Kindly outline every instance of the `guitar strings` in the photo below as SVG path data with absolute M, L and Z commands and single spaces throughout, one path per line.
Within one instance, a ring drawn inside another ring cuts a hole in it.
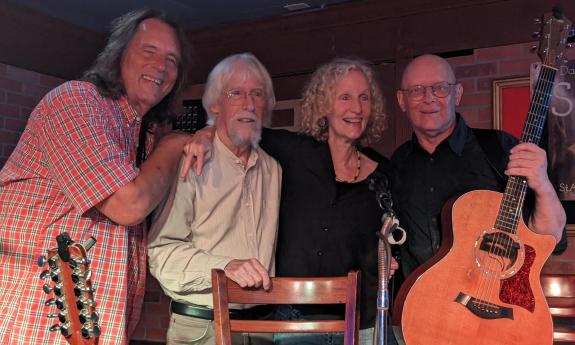
M 501 258 L 487 261 L 485 271 L 492 276 L 488 279 L 482 274 L 476 293 L 476 306 L 486 309 L 496 306 L 487 297 L 491 296 L 494 290 L 499 287 L 496 291 L 500 291 L 500 284 L 497 284 L 502 272 L 506 270 L 504 257 L 512 260 L 513 238 L 517 233 L 517 226 L 521 216 L 521 211 L 527 189 L 525 177 L 511 176 L 508 181 L 494 229 L 495 234 L 488 252 L 488 258 Z M 535 87 L 529 112 L 521 140 L 521 142 L 530 142 L 538 144 L 547 114 L 548 103 L 551 93 L 556 70 L 543 63 L 541 67 L 541 72 Z M 497 235 L 501 229 L 506 229 L 512 236 Z M 525 252 L 521 242 L 519 250 Z M 518 256 L 513 257 L 516 261 Z

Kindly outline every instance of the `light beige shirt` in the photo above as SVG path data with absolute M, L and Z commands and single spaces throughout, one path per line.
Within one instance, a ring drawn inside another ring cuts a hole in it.
M 168 198 L 157 210 L 150 230 L 148 248 L 150 272 L 159 281 L 165 293 L 175 301 L 212 307 L 211 269 L 216 268 L 222 269 L 233 259 L 257 258 L 273 277 L 275 271 L 274 267 L 281 183 L 281 166 L 260 148 L 252 149 L 246 169 L 240 159 L 233 154 L 216 136 L 214 142 L 212 159 L 205 165 L 201 176 L 196 176 L 192 170 L 185 180 L 179 179 L 172 189 Z

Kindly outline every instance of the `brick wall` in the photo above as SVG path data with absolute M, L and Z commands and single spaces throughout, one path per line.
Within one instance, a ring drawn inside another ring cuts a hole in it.
M 523 43 L 505 46 L 476 49 L 473 55 L 451 58 L 447 59 L 453 67 L 458 81 L 463 84 L 464 92 L 461 103 L 458 110 L 471 126 L 482 128 L 493 128 L 492 84 L 494 80 L 528 76 L 531 64 L 539 61 L 538 56 L 530 51 L 534 43 Z M 567 50 L 567 57 L 575 60 L 575 50 Z
M 64 80 L 46 75 L 18 68 L 0 63 L 0 167 L 2 167 L 15 147 L 32 110 L 42 97 L 50 90 L 54 87 L 62 83 Z

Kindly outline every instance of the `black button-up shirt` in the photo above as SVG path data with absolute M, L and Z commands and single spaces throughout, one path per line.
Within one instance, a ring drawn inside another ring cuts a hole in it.
M 440 216 L 442 208 L 449 199 L 470 191 L 480 189 L 486 190 L 503 191 L 505 182 L 491 166 L 485 153 L 479 144 L 472 129 L 468 127 L 463 119 L 457 114 L 457 124 L 452 134 L 438 146 L 431 155 L 419 145 L 417 138 L 413 135 L 412 140 L 405 143 L 394 152 L 392 159 L 394 170 L 392 180 L 392 192 L 400 222 L 407 232 L 407 242 L 400 248 L 402 273 L 406 276 L 436 253 L 441 242 L 441 220 Z M 509 150 L 517 143 L 516 139 L 506 133 L 498 131 L 497 136 L 504 152 L 508 155 Z

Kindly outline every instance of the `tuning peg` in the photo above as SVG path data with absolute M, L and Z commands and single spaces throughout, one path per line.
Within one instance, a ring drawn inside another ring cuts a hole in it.
M 541 18 L 537 18 L 533 19 L 534 26 L 535 25 L 540 25 L 542 23 Z
M 47 259 L 47 262 L 49 266 L 52 270 L 54 270 L 58 268 L 58 266 L 57 262 L 59 259 L 57 255 L 53 255 L 53 256 Z
M 43 267 L 46 264 L 47 260 L 45 255 L 42 255 L 37 258 L 37 263 L 39 267 Z
M 61 283 L 59 284 L 57 284 L 53 287 L 49 286 L 51 285 L 45 284 L 43 286 L 43 291 L 47 294 L 48 294 L 53 291 L 54 293 L 57 297 L 61 297 L 63 294 L 63 289 L 62 291 L 63 286 Z
M 566 46 L 567 49 L 572 48 L 574 45 L 575 47 L 575 43 L 567 43 Z
M 66 312 L 62 311 L 57 314 L 55 313 L 51 313 L 45 316 L 50 319 L 58 318 L 58 322 L 59 321 L 62 323 L 66 323 L 68 322 L 68 318 L 66 316 Z M 53 325 L 56 326 L 58 325 Z
M 532 37 L 535 38 L 540 38 L 541 36 L 541 32 L 537 31 L 536 31 L 532 33 Z
M 57 299 L 51 298 L 46 301 L 45 302 L 45 306 L 48 306 L 55 305 L 58 309 L 63 310 L 65 306 L 64 305 L 63 300 L 59 298 Z
M 89 281 L 91 278 L 91 271 L 89 270 L 83 271 L 78 268 L 76 270 L 75 268 L 71 276 L 72 280 L 75 284 L 77 284 L 81 281 Z
M 96 305 L 95 301 L 93 300 L 82 297 L 76 301 L 76 305 L 78 309 L 78 310 L 82 310 L 86 307 L 95 307 Z
M 57 266 L 56 262 L 58 259 L 59 258 L 55 255 L 49 258 L 48 258 L 44 255 L 42 255 L 37 258 L 37 263 L 39 267 L 43 267 L 46 263 L 47 264 L 51 267 L 49 268 L 55 269 Z
M 62 311 L 57 314 L 55 313 L 48 313 L 46 317 L 50 319 L 51 318 L 58 318 L 59 321 L 64 324 L 68 322 L 67 317 L 67 313 L 64 311 Z
M 531 46 L 530 51 L 532 53 L 536 53 L 538 49 L 538 47 L 534 45 L 535 46 Z
M 60 325 L 57 324 L 50 327 L 49 330 L 50 331 L 52 332 L 57 331 L 59 330 L 63 336 L 67 338 L 68 337 L 72 334 L 70 334 L 69 324 L 67 322 L 66 324 Z
M 87 339 L 89 339 L 93 337 L 99 337 L 101 333 L 100 327 L 98 325 L 94 325 L 93 327 L 88 326 L 84 326 L 81 331 L 82 336 Z
M 69 265 L 72 269 L 76 269 L 77 268 L 81 265 L 88 265 L 90 264 L 90 260 L 83 258 L 78 259 L 72 259 L 69 261 Z
M 78 267 L 79 266 L 78 261 L 77 261 L 74 259 L 70 259 L 70 261 L 68 263 L 70 267 L 70 268 L 74 269 Z
M 74 288 L 74 292 L 76 297 L 80 297 L 82 294 L 83 293 L 93 293 L 95 289 L 83 286 L 75 286 Z
M 51 280 L 55 283 L 61 283 L 60 274 L 61 273 L 60 269 L 57 268 L 51 272 Z
M 54 305 L 56 304 L 56 300 L 53 298 L 51 298 L 45 301 L 45 306 L 49 306 Z
M 98 323 L 99 319 L 99 315 L 97 312 L 93 311 L 89 316 L 87 313 L 88 312 L 82 311 L 79 316 L 79 319 L 82 324 L 84 324 L 89 320 L 90 320 L 94 323 Z
M 52 274 L 52 272 L 51 271 L 47 269 L 47 270 L 42 271 L 39 277 L 40 279 L 45 280 L 51 278 Z

